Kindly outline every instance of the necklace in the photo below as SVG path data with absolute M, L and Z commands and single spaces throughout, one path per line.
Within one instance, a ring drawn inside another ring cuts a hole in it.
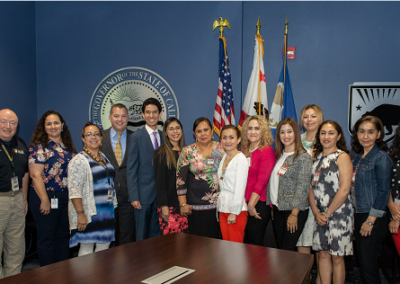
M 96 162 L 101 165 L 105 165 L 105 161 L 104 160 L 100 154 L 100 151 L 97 156 L 96 158 L 91 151 L 86 148 L 86 146 L 84 146 L 83 149 L 83 151 L 87 153 L 87 155 L 91 158 Z

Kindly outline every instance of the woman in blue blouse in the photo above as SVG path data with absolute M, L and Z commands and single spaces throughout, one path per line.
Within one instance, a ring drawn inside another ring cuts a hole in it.
M 352 194 L 355 199 L 355 232 L 357 257 L 360 264 L 361 275 L 364 279 L 363 283 L 381 283 L 379 272 L 379 264 L 378 259 L 381 254 L 382 249 L 382 245 L 388 229 L 388 217 L 385 213 L 390 193 L 392 164 L 390 157 L 386 152 L 388 148 L 383 140 L 384 136 L 384 130 L 382 122 L 378 117 L 372 116 L 364 116 L 355 123 L 352 133 L 352 150 L 357 154 L 353 162 L 353 183 Z
M 69 256 L 69 235 L 68 212 L 68 192 L 67 171 L 68 163 L 74 157 L 75 149 L 70 133 L 63 117 L 57 112 L 51 110 L 44 113 L 39 120 L 32 136 L 29 152 L 29 170 L 32 181 L 32 187 L 29 193 L 29 207 L 35 220 L 37 231 L 37 246 L 40 264 L 43 266 L 67 259 Z

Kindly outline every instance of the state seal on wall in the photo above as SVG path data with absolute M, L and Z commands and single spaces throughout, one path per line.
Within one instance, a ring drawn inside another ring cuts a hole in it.
M 148 69 L 140 67 L 127 67 L 115 71 L 106 76 L 98 85 L 92 95 L 89 108 L 89 120 L 98 125 L 103 129 L 107 129 L 111 127 L 109 116 L 112 105 L 119 103 L 123 104 L 127 107 L 129 116 L 128 129 L 134 132 L 143 126 L 145 122 L 142 117 L 142 107 L 143 103 L 146 99 L 151 97 L 160 101 L 162 108 L 161 122 L 159 120 L 159 127 L 162 127 L 164 121 L 170 117 L 174 117 L 179 118 L 179 106 L 174 92 L 166 80 L 156 73 Z
M 388 142 L 393 139 L 396 130 L 400 122 L 400 83 L 396 82 L 392 83 L 377 82 L 357 83 L 350 84 L 349 107 L 349 120 L 348 129 L 351 134 L 354 125 L 358 119 L 366 115 L 371 115 L 379 117 L 384 126 L 384 141 Z

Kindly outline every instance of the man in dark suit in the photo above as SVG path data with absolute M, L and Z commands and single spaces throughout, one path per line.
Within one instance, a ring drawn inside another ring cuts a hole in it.
M 161 117 L 162 108 L 160 102 L 154 98 L 147 98 L 142 105 L 142 115 L 146 125 L 129 137 L 127 154 L 128 158 L 127 163 L 128 193 L 131 204 L 135 209 L 136 231 L 136 241 L 157 236 L 160 234 L 157 212 L 156 195 L 156 191 L 152 161 L 153 152 L 162 144 L 162 132 L 157 129 L 157 124 Z
M 127 129 L 127 125 L 129 117 L 127 107 L 122 104 L 116 104 L 111 107 L 109 119 L 113 127 L 103 131 L 103 140 L 101 150 L 109 160 L 115 169 L 115 175 L 114 184 L 116 191 L 118 206 L 115 211 L 116 215 L 116 236 L 117 244 L 120 245 L 132 242 L 135 240 L 135 223 L 134 210 L 129 201 L 128 196 L 128 192 L 126 172 L 127 158 L 126 153 L 128 138 L 133 132 Z

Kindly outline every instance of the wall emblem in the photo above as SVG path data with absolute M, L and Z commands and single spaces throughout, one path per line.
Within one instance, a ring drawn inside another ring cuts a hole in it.
M 158 122 L 161 129 L 164 121 L 170 117 L 175 117 L 179 118 L 179 106 L 173 90 L 168 83 L 159 75 L 151 70 L 140 67 L 126 67 L 113 72 L 105 77 L 97 86 L 92 96 L 89 108 L 89 120 L 90 120 L 105 129 L 111 128 L 111 124 L 108 117 L 110 112 L 111 106 L 117 103 L 122 103 L 126 105 L 129 114 L 128 129 L 134 132 L 143 126 L 145 122 L 142 117 L 141 112 L 142 104 L 147 98 L 154 97 L 160 101 L 162 108 L 162 112 L 161 121 Z
M 349 120 L 348 129 L 350 134 L 354 125 L 358 119 L 365 115 L 373 115 L 379 117 L 382 121 L 384 125 L 385 133 L 384 141 L 388 142 L 393 139 L 395 132 L 400 121 L 400 83 L 356 83 L 350 85 L 349 108 Z

